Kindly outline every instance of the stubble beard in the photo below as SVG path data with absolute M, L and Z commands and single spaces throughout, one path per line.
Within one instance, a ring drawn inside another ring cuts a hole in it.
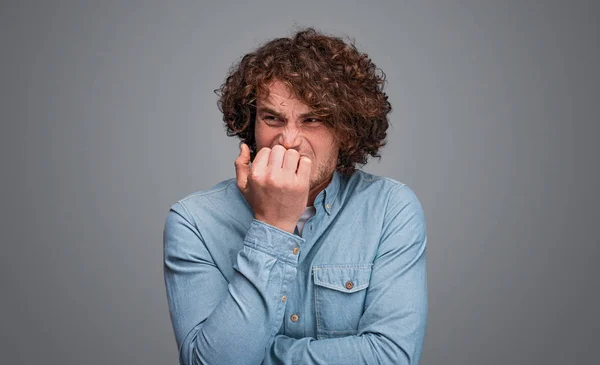
M 330 159 L 321 164 L 317 167 L 316 176 L 310 180 L 309 187 L 310 191 L 318 187 L 326 181 L 329 182 L 330 178 L 331 179 L 337 165 L 337 158 L 330 157 Z M 325 188 L 325 186 L 322 187 Z

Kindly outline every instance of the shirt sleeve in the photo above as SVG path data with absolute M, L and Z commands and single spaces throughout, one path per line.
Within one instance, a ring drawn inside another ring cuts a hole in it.
M 311 338 L 294 339 L 283 335 L 276 336 L 270 347 L 270 353 L 262 364 L 418 364 L 420 360 L 427 321 L 426 246 L 427 237 L 424 215 L 422 207 L 414 193 L 405 185 L 399 185 L 390 195 L 377 254 L 374 260 L 372 274 L 365 301 L 365 308 L 360 320 L 357 335 L 319 340 Z
M 281 300 L 282 292 L 295 280 L 297 260 L 294 250 L 304 239 L 257 220 L 252 221 L 243 242 L 243 247 L 237 255 L 234 278 L 228 282 L 214 262 L 200 229 L 194 222 L 185 206 L 179 201 L 172 206 L 167 216 L 163 233 L 164 255 L 164 277 L 170 314 L 178 347 L 181 364 L 260 364 L 282 323 L 285 303 Z

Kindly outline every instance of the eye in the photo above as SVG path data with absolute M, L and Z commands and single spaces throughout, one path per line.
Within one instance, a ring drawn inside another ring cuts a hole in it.
M 318 118 L 314 117 L 310 117 L 312 118 L 306 118 L 304 121 L 305 123 L 314 124 L 322 122 L 322 120 Z
M 268 125 L 276 125 L 281 123 L 281 121 L 279 117 L 267 114 L 266 114 L 261 117 L 261 119 Z

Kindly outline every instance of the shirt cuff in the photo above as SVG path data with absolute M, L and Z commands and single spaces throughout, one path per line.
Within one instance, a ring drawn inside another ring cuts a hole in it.
M 255 219 L 251 223 L 244 240 L 244 244 L 252 248 L 262 251 L 290 264 L 296 265 L 298 261 L 300 246 L 306 241 L 303 238 L 263 222 Z

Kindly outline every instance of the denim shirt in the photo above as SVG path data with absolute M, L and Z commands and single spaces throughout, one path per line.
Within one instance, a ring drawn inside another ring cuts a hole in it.
M 412 190 L 402 183 L 356 170 L 351 176 L 344 176 L 335 171 L 331 183 L 314 199 L 315 215 L 306 222 L 301 237 L 254 219 L 252 211 L 238 189 L 235 179 L 226 180 L 207 190 L 192 194 L 171 205 L 164 228 L 164 275 L 170 314 L 182 364 L 419 364 L 427 319 L 426 249 L 426 227 L 422 207 Z

